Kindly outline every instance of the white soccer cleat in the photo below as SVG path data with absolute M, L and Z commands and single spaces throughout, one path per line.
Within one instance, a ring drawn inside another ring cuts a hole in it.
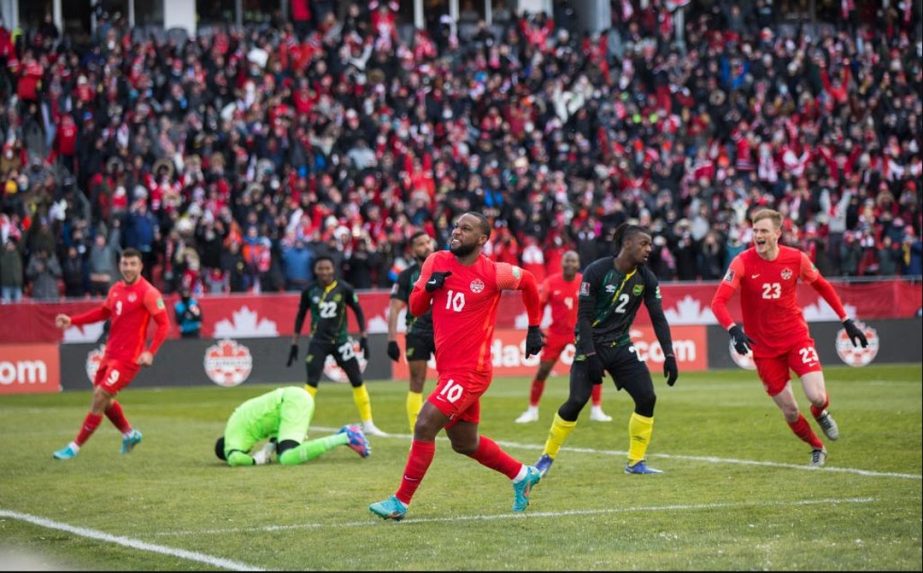
M 371 420 L 363 422 L 362 429 L 365 434 L 375 436 L 382 437 L 386 437 L 389 435 L 378 428 L 377 428 Z
M 824 410 L 816 420 L 827 437 L 831 440 L 837 440 L 839 437 L 839 433 L 837 424 L 827 410 Z
M 812 450 L 811 457 L 810 466 L 815 467 L 821 467 L 825 465 L 827 457 L 827 452 L 825 448 Z
M 594 406 L 591 408 L 590 419 L 591 421 L 604 422 L 612 422 L 612 417 L 607 415 L 602 409 L 601 406 Z
M 256 465 L 265 465 L 271 463 L 271 457 L 275 450 L 275 443 L 271 442 L 268 442 L 252 456 Z
M 532 407 L 530 406 L 527 410 L 520 415 L 514 422 L 520 424 L 536 422 L 539 420 L 539 415 L 538 408 Z

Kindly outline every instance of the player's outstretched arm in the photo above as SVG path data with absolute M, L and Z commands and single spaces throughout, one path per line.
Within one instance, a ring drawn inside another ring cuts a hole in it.
M 841 300 L 833 286 L 821 275 L 805 253 L 801 255 L 801 273 L 800 278 L 812 286 L 831 307 L 837 315 L 854 346 L 866 348 L 868 344 L 867 338 L 860 328 L 848 317 Z
M 106 305 L 102 305 L 86 312 L 68 317 L 62 314 L 56 317 L 56 325 L 60 328 L 67 328 L 70 326 L 78 326 L 86 324 L 90 324 L 106 320 L 108 319 L 111 313 L 110 309 Z M 66 325 L 61 317 L 68 318 Z

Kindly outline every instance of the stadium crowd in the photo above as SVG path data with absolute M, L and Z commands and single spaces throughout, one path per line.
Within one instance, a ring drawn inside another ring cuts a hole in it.
M 612 26 L 600 35 L 580 34 L 568 4 L 555 1 L 555 17 L 497 11 L 493 27 L 474 20 L 457 29 L 444 21 L 407 33 L 398 24 L 395 3 L 350 3 L 339 16 L 324 3 L 298 0 L 291 20 L 242 29 L 219 27 L 190 39 L 129 29 L 124 18 L 102 14 L 89 46 L 77 46 L 50 23 L 28 30 L 0 30 L 0 282 L 5 302 L 23 293 L 38 300 L 103 294 L 118 276 L 116 253 L 131 246 L 143 253 L 146 273 L 166 292 L 210 293 L 301 289 L 311 278 L 310 261 L 322 254 L 334 257 L 347 281 L 359 289 L 388 287 L 408 261 L 407 238 L 422 228 L 445 244 L 454 216 L 471 209 L 487 213 L 496 228 L 486 251 L 495 260 L 519 264 L 541 277 L 559 270 L 562 253 L 574 247 L 585 265 L 611 250 L 612 232 L 626 218 L 647 226 L 657 235 L 650 265 L 661 280 L 716 280 L 749 241 L 748 213 L 756 206 L 770 206 L 785 214 L 786 241 L 806 250 L 826 277 L 921 275 L 921 131 L 923 78 L 920 2 L 851 3 L 815 25 L 791 23 L 770 0 L 694 2 L 685 7 L 679 34 L 673 2 L 613 0 Z

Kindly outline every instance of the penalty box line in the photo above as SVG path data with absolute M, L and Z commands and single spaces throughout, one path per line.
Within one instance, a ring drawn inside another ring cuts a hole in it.
M 916 474 L 874 471 L 855 468 L 828 466 L 818 467 L 788 463 L 705 456 L 656 453 L 650 455 L 650 459 L 670 459 L 718 464 L 743 465 L 780 468 L 816 472 L 843 473 L 875 478 L 886 477 L 904 479 L 923 480 L 923 476 Z M 627 451 L 572 447 L 563 447 L 560 451 L 623 457 L 627 455 Z M 543 451 L 543 446 L 539 445 L 518 443 L 504 440 L 494 440 L 500 445 L 505 447 L 539 451 Z M 410 440 L 412 436 L 405 434 L 388 434 L 389 438 Z M 330 428 L 316 427 L 312 429 L 337 432 L 338 428 Z M 447 441 L 447 437 L 441 436 L 437 440 Z
M 461 515 L 448 517 L 420 518 L 405 518 L 400 524 L 446 523 L 518 519 L 559 518 L 573 516 L 586 516 L 644 512 L 679 511 L 694 511 L 726 509 L 740 509 L 764 507 L 789 507 L 819 505 L 854 504 L 866 504 L 876 502 L 876 498 L 863 497 L 859 498 L 835 498 L 808 500 L 739 502 L 695 504 L 678 504 L 560 511 L 470 515 Z M 341 528 L 367 527 L 379 521 L 377 517 L 365 520 L 340 523 L 308 523 L 288 525 L 271 525 L 243 528 L 235 528 L 158 532 L 157 536 L 174 536 L 219 535 L 241 533 L 259 533 L 336 527 Z
M 33 515 L 8 510 L 0 509 L 0 518 L 7 518 L 32 524 L 44 528 L 62 531 L 78 536 L 134 549 L 151 552 L 196 562 L 229 570 L 246 571 L 264 571 L 264 569 L 240 562 L 197 552 L 150 543 L 127 537 L 114 535 L 93 529 L 76 526 Z

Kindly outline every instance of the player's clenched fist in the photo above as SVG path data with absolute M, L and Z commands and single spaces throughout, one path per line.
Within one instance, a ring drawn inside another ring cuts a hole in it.
M 432 273 L 429 279 L 426 283 L 425 289 L 429 292 L 433 292 L 439 289 L 444 285 L 446 278 L 452 274 L 450 271 L 441 272 L 437 271 Z
M 64 314 L 60 314 L 55 317 L 55 324 L 57 328 L 64 329 L 68 328 L 71 324 L 71 320 L 69 316 Z

